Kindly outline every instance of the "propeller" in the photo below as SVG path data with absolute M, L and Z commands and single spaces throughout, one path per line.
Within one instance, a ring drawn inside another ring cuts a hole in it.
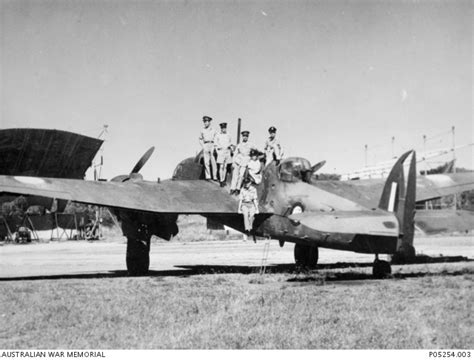
M 327 161 L 323 160 L 312 166 L 311 167 L 311 168 L 302 172 L 302 177 L 304 182 L 311 183 L 312 181 L 313 176 L 316 176 L 316 172 L 322 168 L 325 164 L 326 162 Z
M 313 166 L 311 168 L 311 173 L 314 174 L 324 166 L 326 162 L 324 159 L 323 161 L 319 162 Z
M 149 159 L 156 147 L 152 147 L 146 151 L 139 160 L 134 167 L 129 175 L 119 175 L 110 180 L 112 181 L 119 182 L 125 182 L 129 180 L 141 180 L 143 179 L 142 175 L 138 174 L 139 172 L 145 164 Z
M 145 164 L 147 162 L 154 151 L 155 149 L 155 147 L 151 147 L 151 148 L 147 150 L 134 167 L 131 172 L 132 174 L 134 173 L 138 173 Z

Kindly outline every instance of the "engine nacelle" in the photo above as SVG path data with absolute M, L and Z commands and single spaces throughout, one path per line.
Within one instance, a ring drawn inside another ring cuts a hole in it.
M 146 231 L 145 237 L 155 235 L 165 240 L 169 240 L 178 233 L 177 219 L 179 215 L 171 214 L 154 214 L 132 211 L 119 210 L 114 212 L 118 219 L 122 224 L 122 230 L 124 235 L 128 237 L 140 238 L 144 235 L 140 232 Z

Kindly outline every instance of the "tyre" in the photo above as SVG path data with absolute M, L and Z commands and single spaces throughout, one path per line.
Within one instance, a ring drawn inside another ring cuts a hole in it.
M 295 244 L 294 253 L 295 263 L 297 267 L 303 267 L 307 268 L 312 269 L 316 268 L 318 261 L 319 254 L 318 247 L 298 244 Z
M 373 274 L 374 278 L 381 279 L 388 277 L 391 273 L 391 264 L 386 261 L 379 260 L 375 260 L 374 262 L 373 269 Z
M 150 244 L 149 240 L 147 241 L 140 240 L 128 238 L 127 243 L 126 262 L 128 274 L 131 276 L 147 276 L 149 269 L 150 260 L 149 256 Z

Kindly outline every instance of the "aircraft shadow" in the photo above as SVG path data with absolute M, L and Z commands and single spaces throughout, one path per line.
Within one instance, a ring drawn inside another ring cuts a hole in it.
M 319 282 L 323 279 L 326 282 L 337 281 L 360 280 L 373 280 L 371 273 L 362 272 L 358 272 L 356 268 L 365 268 L 372 267 L 372 262 L 357 263 L 349 262 L 337 262 L 339 263 L 319 264 L 316 270 L 310 270 L 298 268 L 293 264 L 275 264 L 269 263 L 265 272 L 268 274 L 282 274 L 295 275 L 295 277 L 286 280 L 290 282 Z M 169 276 L 180 277 L 187 277 L 197 275 L 222 274 L 260 274 L 261 266 L 216 265 L 175 265 L 176 269 L 168 270 L 150 270 L 148 277 L 165 277 Z M 115 270 L 106 272 L 94 273 L 72 274 L 46 275 L 14 277 L 0 277 L 0 282 L 16 281 L 78 279 L 122 278 L 129 277 L 126 270 Z M 419 256 L 412 264 L 442 263 L 463 262 L 473 262 L 474 260 L 469 258 L 460 256 L 452 257 L 439 257 Z M 400 273 L 391 275 L 391 278 L 399 278 L 422 277 L 433 273 L 423 272 L 415 273 Z M 342 272 L 318 272 L 321 270 L 328 270 L 347 269 L 349 268 L 353 269 L 352 271 Z M 466 271 L 462 272 L 439 272 L 445 275 L 457 275 L 466 273 Z

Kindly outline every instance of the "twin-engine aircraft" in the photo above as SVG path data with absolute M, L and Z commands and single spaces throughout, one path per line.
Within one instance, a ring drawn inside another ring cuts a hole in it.
M 322 163 L 313 166 L 304 158 L 287 158 L 279 164 L 272 162 L 263 169 L 263 181 L 258 187 L 260 213 L 255 218 L 253 236 L 277 239 L 282 247 L 285 242 L 295 243 L 294 254 L 296 264 L 313 268 L 318 262 L 318 247 L 374 254 L 373 275 L 382 278 L 391 272 L 390 263 L 379 259 L 379 254 L 388 254 L 407 259 L 415 256 L 414 243 L 415 202 L 432 199 L 474 188 L 474 175 L 470 174 L 441 175 L 432 177 L 416 177 L 416 156 L 414 151 L 408 151 L 397 160 L 384 184 L 379 181 L 317 181 L 315 173 Z M 206 217 L 209 221 L 230 227 L 239 231 L 244 232 L 243 216 L 237 212 L 238 198 L 229 194 L 227 188 L 202 179 L 202 167 L 199 157 L 186 159 L 177 166 L 172 179 L 156 182 L 144 181 L 139 172 L 154 151 L 152 147 L 138 162 L 129 175 L 118 176 L 107 182 L 20 176 L 0 176 L 0 193 L 41 196 L 109 207 L 117 216 L 121 223 L 123 233 L 127 238 L 126 264 L 129 274 L 134 276 L 147 275 L 149 268 L 150 239 L 153 234 L 169 241 L 178 232 L 177 219 L 179 214 L 197 214 Z

